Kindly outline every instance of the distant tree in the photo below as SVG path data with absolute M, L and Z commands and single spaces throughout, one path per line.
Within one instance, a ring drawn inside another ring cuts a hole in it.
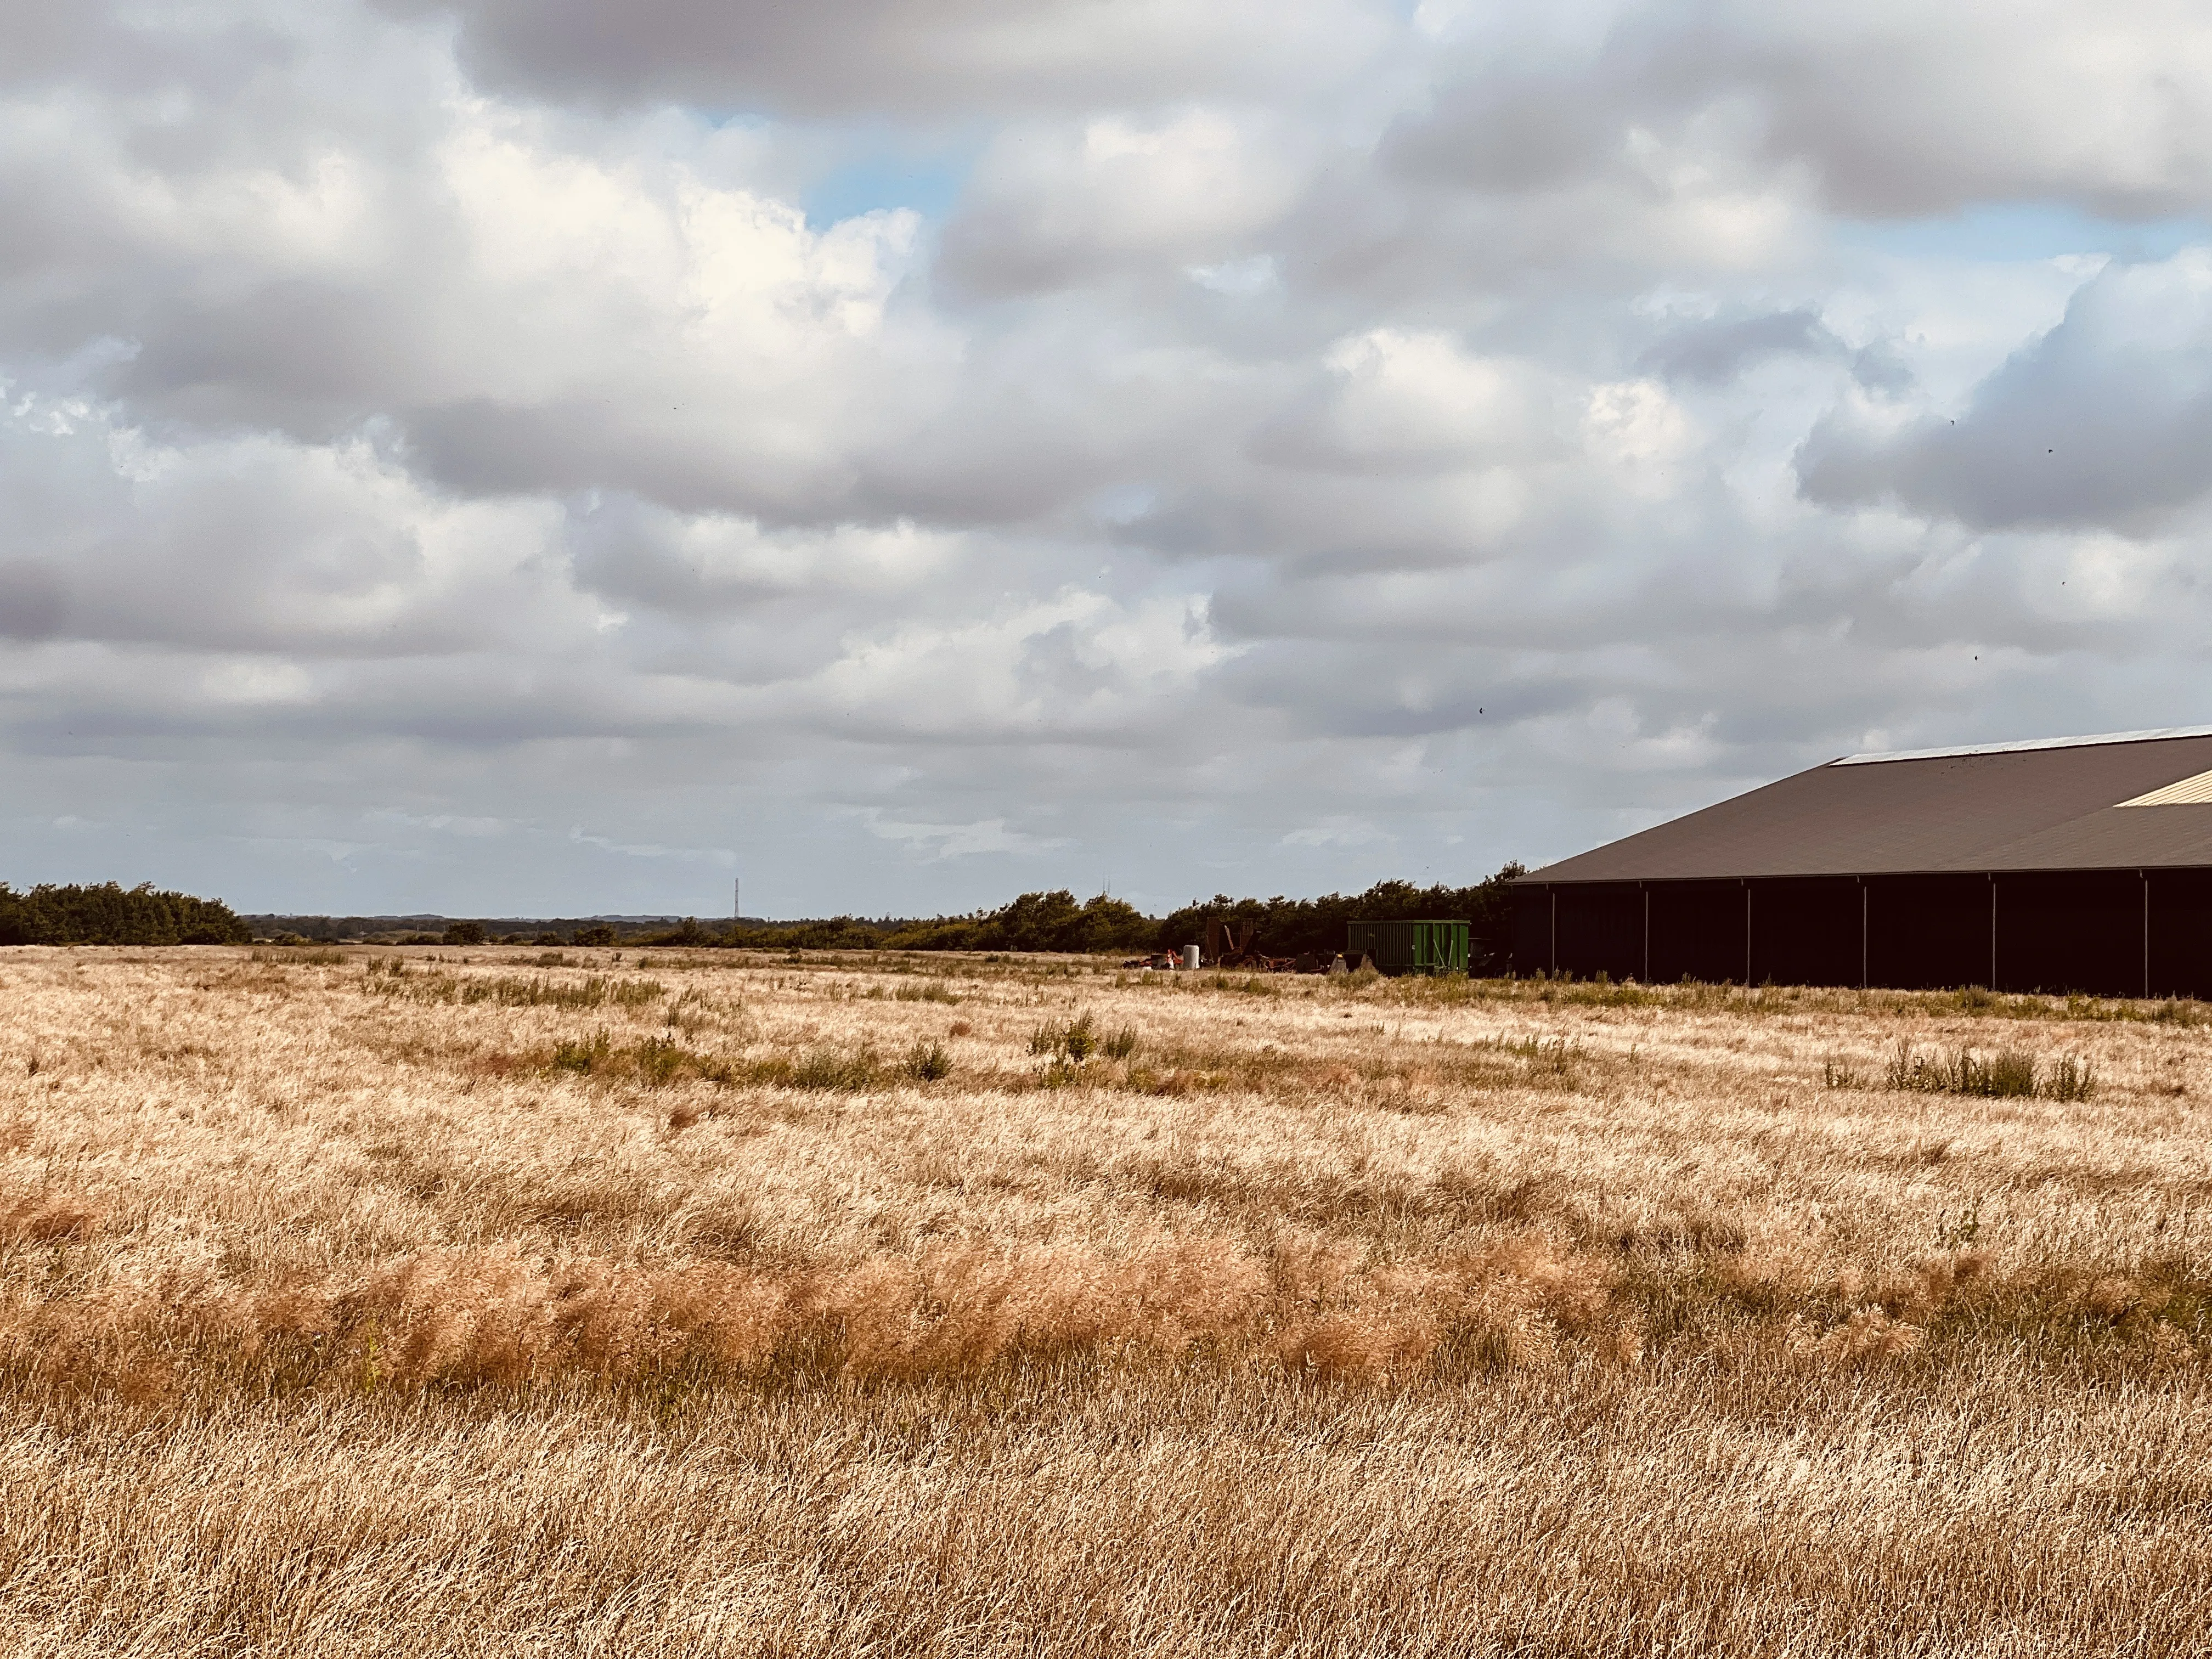
M 1127 902 L 1102 895 L 1079 903 L 1067 889 L 1024 894 L 1000 909 L 967 916 L 906 924 L 886 933 L 880 941 L 886 949 L 954 950 L 1108 953 L 1146 948 L 1156 924 Z
M 573 941 L 578 946 L 611 946 L 620 941 L 616 929 L 605 924 L 595 924 L 577 929 Z
M 250 942 L 251 931 L 227 904 L 174 891 L 155 890 L 149 883 L 126 890 L 113 882 L 94 886 L 41 884 L 22 894 L 0 883 L 0 944 L 169 945 L 181 944 L 228 944 Z
M 441 943 L 448 945 L 481 945 L 486 942 L 487 930 L 481 922 L 471 921 L 459 921 L 449 923 L 445 930 Z

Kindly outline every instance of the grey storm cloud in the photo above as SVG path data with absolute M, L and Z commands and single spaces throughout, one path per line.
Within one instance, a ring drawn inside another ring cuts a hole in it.
M 1714 318 L 1684 325 L 1668 335 L 1644 353 L 1641 363 L 1668 379 L 1706 385 L 1723 385 L 1761 362 L 1778 356 L 1826 358 L 1847 364 L 1861 384 L 1884 391 L 1900 391 L 1911 378 L 1899 358 L 1885 346 L 1850 347 L 1809 307 L 1785 310 Z
M 63 574 L 49 564 L 29 559 L 21 559 L 0 565 L 0 637 L 25 641 L 47 639 L 61 632 L 68 611 L 68 592 Z
M 2212 24 L 2162 3 L 1592 4 L 836 0 L 809 7 L 590 0 L 220 0 L 188 9 L 0 4 L 0 878 L 172 880 L 259 908 L 711 911 L 734 868 L 769 911 L 964 908 L 1026 887 L 1097 883 L 1161 905 L 1229 883 L 1297 891 L 1545 857 L 1790 766 L 1858 747 L 2196 719 L 2212 381 L 2203 248 L 2148 264 L 1914 249 L 1912 216 L 2027 204 L 2124 222 L 2204 206 Z
M 1200 8 L 1167 0 L 825 0 L 805 5 L 728 4 L 712 0 L 386 0 L 399 13 L 447 15 L 457 22 L 462 62 L 489 83 L 557 98 L 618 103 L 672 101 L 806 113 L 884 113 L 963 117 L 979 109 L 1039 109 L 1262 90 L 1381 44 L 1385 9 L 1352 0 L 1227 0 Z

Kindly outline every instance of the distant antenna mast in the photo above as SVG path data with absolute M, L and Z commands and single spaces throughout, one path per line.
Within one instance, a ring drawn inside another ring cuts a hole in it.
M 733 927 L 742 926 L 741 878 L 733 878 L 733 910 L 732 914 Z

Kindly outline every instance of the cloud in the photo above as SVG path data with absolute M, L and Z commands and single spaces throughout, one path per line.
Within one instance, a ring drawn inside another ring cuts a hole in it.
M 1884 422 L 1881 412 L 1839 409 L 1812 429 L 1798 463 L 1807 497 L 1838 506 L 1883 502 L 1982 529 L 2101 528 L 2147 536 L 2172 523 L 2212 487 L 2212 252 L 2197 249 L 2154 264 L 2111 264 L 2081 287 L 2058 326 L 2025 346 L 1978 385 L 1957 416 L 1923 412 Z
M 1401 168 L 1486 190 L 1534 193 L 1650 167 L 1651 157 L 1705 153 L 1705 166 L 1750 167 L 1771 178 L 1799 177 L 1832 210 L 1869 218 L 1942 214 L 1980 202 L 2063 199 L 2122 216 L 2202 210 L 2212 198 L 2212 20 L 2178 0 L 2128 0 L 2100 6 L 2041 0 L 1996 10 L 1968 0 L 1881 0 L 1843 10 L 1813 0 L 1694 0 L 1667 8 L 1608 5 L 1586 9 L 1595 27 L 1533 28 L 1506 9 L 1474 8 L 1444 37 L 1459 64 L 1442 75 L 1435 104 L 1395 129 L 1391 154 Z
M 898 520 L 886 526 L 848 526 L 823 530 L 764 527 L 757 520 L 722 514 L 684 514 L 628 495 L 599 498 L 570 518 L 569 536 L 578 586 L 605 599 L 689 618 L 755 609 L 802 597 L 817 600 L 829 592 L 893 594 L 911 591 L 948 571 L 960 556 L 960 538 Z
M 735 859 L 728 848 L 669 846 L 649 843 L 634 843 L 586 833 L 579 828 L 571 828 L 568 840 L 575 844 L 599 848 L 627 858 L 653 860 L 672 860 L 684 862 L 707 863 L 726 868 L 734 866 Z
M 786 705 L 811 705 L 814 720 L 886 741 L 931 740 L 963 744 L 1012 738 L 1053 744 L 1120 744 L 1139 738 L 1174 717 L 1175 700 L 1229 653 L 1213 638 L 1202 608 L 1188 599 L 1158 598 L 1133 607 L 1118 605 L 1102 594 L 1068 590 L 1048 599 L 957 623 L 902 623 L 868 635 L 847 638 L 838 658 L 802 686 L 793 687 Z
M 1185 110 L 1167 119 L 1139 123 L 1121 116 L 1098 116 L 1072 128 L 1014 128 L 997 138 L 978 163 L 960 210 L 945 230 L 940 272 L 969 295 L 1029 292 L 1104 280 L 1137 270 L 1164 276 L 1190 264 L 1218 266 L 1246 253 L 1247 240 L 1273 222 L 1290 204 L 1299 181 L 1295 138 L 1257 124 L 1241 125 L 1214 110 Z
M 1262 428 L 1255 448 L 1261 457 L 1275 465 L 1371 474 L 1461 471 L 1540 459 L 1560 446 L 1563 416 L 1553 405 L 1559 394 L 1541 369 L 1524 362 L 1471 356 L 1445 335 L 1376 330 L 1336 343 L 1321 360 L 1322 377 L 1308 397 Z
M 1282 837 L 1284 846 L 1321 848 L 1334 847 L 1352 848 L 1388 842 L 1392 839 L 1388 833 L 1372 823 L 1342 815 L 1334 815 L 1323 822 L 1290 831 Z
M 1346 0 L 1229 0 L 1195 9 L 1172 0 L 819 0 L 807 6 L 725 5 L 708 0 L 460 0 L 460 3 L 394 5 L 395 10 L 447 15 L 459 23 L 461 60 L 487 83 L 556 99 L 625 103 L 672 101 L 809 114 L 891 112 L 919 115 L 1060 107 L 1072 101 L 1139 102 L 1230 89 L 1257 91 L 1308 78 L 1378 46 L 1386 35 L 1383 9 Z
M 1881 392 L 1899 392 L 1909 386 L 1909 374 L 1895 355 L 1881 344 L 1851 349 L 1812 307 L 1802 306 L 1788 309 L 1712 317 L 1686 323 L 1670 331 L 1644 353 L 1640 364 L 1669 380 L 1704 386 L 1722 386 L 1762 363 L 1778 357 L 1823 359 L 1846 364 L 1861 385 Z
M 1065 837 L 1043 837 L 1010 829 L 1006 819 L 1000 817 L 962 824 L 921 823 L 887 818 L 878 810 L 862 813 L 870 835 L 905 847 L 927 861 L 941 861 L 985 854 L 1035 855 L 1067 845 Z
M 68 598 L 62 574 L 47 563 L 29 558 L 19 558 L 0 565 L 0 637 L 22 641 L 49 639 L 60 632 L 67 613 Z

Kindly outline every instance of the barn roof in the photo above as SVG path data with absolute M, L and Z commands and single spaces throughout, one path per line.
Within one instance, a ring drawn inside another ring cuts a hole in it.
M 1523 879 L 1536 883 L 1892 873 L 2212 866 L 2212 727 L 2189 727 L 1962 748 L 1848 756 L 1533 872 Z

